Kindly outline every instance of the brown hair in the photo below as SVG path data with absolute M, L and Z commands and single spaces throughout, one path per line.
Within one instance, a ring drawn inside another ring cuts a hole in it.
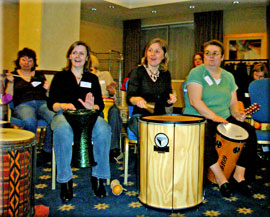
M 203 52 L 198 52 L 194 54 L 192 58 L 192 68 L 196 67 L 195 66 L 195 61 L 194 60 L 195 56 L 199 55 L 201 57 L 202 61 L 204 61 L 204 57 Z
M 214 39 L 209 41 L 208 41 L 203 44 L 203 48 L 205 52 L 206 47 L 210 45 L 214 45 L 220 47 L 221 51 L 221 55 L 224 55 L 224 47 L 223 43 L 218 40 Z

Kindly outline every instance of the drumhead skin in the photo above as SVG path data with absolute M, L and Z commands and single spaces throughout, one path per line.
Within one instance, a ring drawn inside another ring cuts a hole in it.
M 243 141 L 247 140 L 249 136 L 247 131 L 241 127 L 235 124 L 230 123 L 226 124 L 222 124 L 224 123 L 217 125 L 217 133 L 223 137 L 228 139 L 232 141 Z
M 0 145 L 11 144 L 11 143 L 15 144 L 17 143 L 28 142 L 34 140 L 35 136 L 35 134 L 29 131 L 20 129 L 5 128 L 1 128 L 0 131 Z
M 205 120 L 205 118 L 200 116 L 184 115 L 172 114 L 168 115 L 162 115 L 148 116 L 144 116 L 140 118 L 140 120 L 145 121 L 147 121 L 157 123 L 174 124 L 187 124 L 204 122 Z

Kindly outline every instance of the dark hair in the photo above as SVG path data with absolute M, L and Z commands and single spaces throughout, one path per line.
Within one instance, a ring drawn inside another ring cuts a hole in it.
M 25 56 L 29 57 L 27 58 L 32 58 L 34 63 L 32 68 L 31 69 L 32 71 L 36 69 L 35 68 L 38 66 L 37 63 L 36 54 L 34 50 L 28 48 L 24 48 L 18 52 L 17 58 L 14 62 L 16 66 L 16 69 L 20 69 L 21 67 L 19 63 L 20 62 L 20 58 L 24 57 Z
M 165 40 L 158 38 L 154 38 L 150 42 L 149 41 L 145 47 L 144 51 L 144 55 L 141 60 L 141 64 L 147 66 L 147 52 L 149 48 L 152 44 L 157 43 L 161 46 L 164 53 L 164 58 L 161 62 L 159 68 L 164 71 L 167 71 L 168 67 L 168 61 L 169 61 L 167 52 L 168 48 L 167 42 Z
M 195 63 L 194 59 L 196 55 L 199 55 L 201 58 L 203 62 L 204 58 L 203 52 L 198 52 L 194 54 L 192 58 L 192 68 L 196 67 L 195 66 L 195 64 L 194 61 Z
M 91 51 L 89 46 L 84 42 L 80 41 L 77 41 L 73 43 L 69 48 L 67 52 L 67 56 L 66 54 L 67 60 L 68 60 L 67 65 L 64 69 L 65 70 L 70 70 L 72 66 L 71 60 L 69 59 L 70 55 L 75 47 L 81 45 L 85 47 L 87 52 L 87 59 L 84 65 L 84 70 L 82 71 L 87 72 L 89 72 L 89 68 L 91 67 L 91 63 L 90 52 Z
M 220 47 L 221 51 L 221 55 L 224 55 L 224 47 L 223 43 L 218 40 L 213 39 L 213 40 L 208 41 L 203 44 L 203 48 L 205 52 L 206 47 L 210 45 L 214 45 Z
M 266 65 L 267 64 L 260 62 L 262 63 L 256 63 L 252 69 L 252 71 L 250 75 L 252 81 L 253 79 L 254 81 L 254 72 L 258 72 L 262 71 L 264 74 L 264 78 L 267 78 L 268 76 L 268 69 Z

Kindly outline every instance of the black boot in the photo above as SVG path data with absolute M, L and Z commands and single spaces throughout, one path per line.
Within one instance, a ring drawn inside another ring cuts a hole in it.
M 73 181 L 72 179 L 66 183 L 61 183 L 61 191 L 60 196 L 63 202 L 65 202 L 70 201 L 73 197 Z
M 95 177 L 92 176 L 91 179 L 92 184 L 92 188 L 94 192 L 95 196 L 102 197 L 106 197 L 106 191 L 103 183 L 103 179 L 99 179 Z

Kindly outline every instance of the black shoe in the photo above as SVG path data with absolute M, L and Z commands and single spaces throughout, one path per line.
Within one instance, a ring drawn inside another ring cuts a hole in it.
M 252 192 L 250 188 L 248 186 L 247 182 L 244 180 L 240 182 L 239 182 L 233 178 L 232 178 L 231 182 L 234 189 L 236 191 L 245 196 L 251 196 Z
M 61 189 L 60 198 L 61 198 L 63 202 L 66 202 L 70 201 L 73 197 L 73 181 L 72 179 L 66 183 L 61 183 Z
M 106 197 L 106 191 L 103 183 L 103 179 L 99 179 L 95 177 L 92 176 L 91 179 L 92 184 L 92 188 L 94 192 L 95 196 L 102 197 Z
M 220 193 L 221 193 L 223 197 L 230 197 L 232 193 L 231 188 L 229 183 L 225 183 L 223 184 L 219 187 Z

